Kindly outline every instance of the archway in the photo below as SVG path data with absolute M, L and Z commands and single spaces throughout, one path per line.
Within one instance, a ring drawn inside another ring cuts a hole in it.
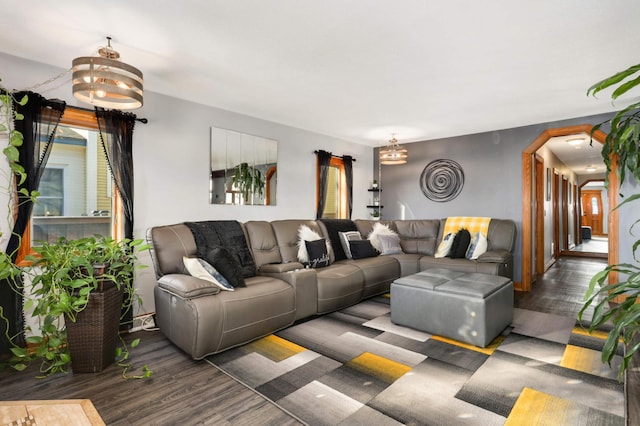
M 572 126 L 545 130 L 523 151 L 522 157 L 522 279 L 515 289 L 523 291 L 530 291 L 532 283 L 533 223 L 533 185 L 535 158 L 535 152 L 553 137 L 582 133 L 591 134 L 592 125 L 584 124 L 585 125 Z M 609 184 L 609 206 L 611 210 L 608 218 L 609 238 L 609 245 L 608 264 L 618 263 L 619 246 L 618 233 L 618 211 L 614 210 L 617 205 L 617 197 L 619 184 L 615 164 L 608 176 Z M 592 136 L 594 140 L 604 144 L 607 135 L 603 132 L 598 130 Z M 609 276 L 612 281 L 617 279 L 617 274 L 613 273 Z

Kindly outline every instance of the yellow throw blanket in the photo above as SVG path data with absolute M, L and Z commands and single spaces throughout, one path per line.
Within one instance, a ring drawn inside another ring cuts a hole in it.
M 477 232 L 481 232 L 486 237 L 488 233 L 489 224 L 491 219 L 490 217 L 448 217 L 445 224 L 443 236 L 451 232 L 455 234 L 462 228 L 467 229 L 472 236 Z

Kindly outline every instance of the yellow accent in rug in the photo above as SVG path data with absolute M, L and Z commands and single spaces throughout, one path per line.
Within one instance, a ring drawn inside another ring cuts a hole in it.
M 270 335 L 246 345 L 250 352 L 254 351 L 259 353 L 269 359 L 275 362 L 281 361 L 306 350 L 307 349 L 303 347 L 274 335 Z
M 388 383 L 392 383 L 412 369 L 410 366 L 379 356 L 369 352 L 365 352 L 345 364 L 347 366 L 368 375 L 375 377 Z
M 586 348 L 570 345 L 566 345 L 564 354 L 560 363 L 560 366 L 571 369 L 587 373 L 592 373 L 600 367 L 602 363 L 601 358 L 601 352 Z
M 578 406 L 570 401 L 537 391 L 533 389 L 525 387 L 513 407 L 504 426 L 527 425 L 563 425 L 578 424 L 580 410 Z
M 452 339 L 447 338 L 442 336 L 432 335 L 431 339 L 443 342 L 449 344 L 457 346 L 474 351 L 488 355 L 492 355 L 504 340 L 506 336 L 500 335 L 493 340 L 487 347 L 483 348 L 470 344 L 465 343 Z
M 446 235 L 451 232 L 456 233 L 462 228 L 467 229 L 471 235 L 480 232 L 486 237 L 488 234 L 488 230 L 491 219 L 490 217 L 447 217 L 442 235 Z
M 594 332 L 590 332 L 588 331 L 590 330 L 579 327 L 574 327 L 573 331 L 572 329 L 572 334 L 576 334 L 591 337 L 597 338 L 602 340 L 606 340 L 608 337 L 608 332 L 601 331 L 597 330 L 592 331 Z

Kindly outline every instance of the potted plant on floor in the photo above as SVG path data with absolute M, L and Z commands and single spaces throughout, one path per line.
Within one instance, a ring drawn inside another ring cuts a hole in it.
M 139 240 L 126 240 L 117 241 L 110 237 L 97 236 L 73 240 L 62 238 L 53 243 L 45 242 L 33 248 L 35 255 L 26 257 L 33 264 L 24 270 L 31 284 L 26 297 L 25 310 L 33 309 L 32 316 L 38 321 L 38 331 L 27 327 L 27 332 L 37 331 L 33 335 L 26 338 L 29 348 L 13 348 L 12 366 L 20 371 L 36 358 L 41 360 L 41 372 L 45 375 L 67 371 L 70 364 L 74 372 L 98 372 L 115 361 L 124 368 L 124 377 L 149 377 L 152 373 L 145 364 L 140 375 L 128 376 L 127 372 L 132 367 L 128 362 L 129 353 L 126 347 L 117 348 L 121 315 L 123 308 L 140 301 L 133 284 L 135 270 L 140 266 L 137 262 L 137 252 L 149 248 Z M 135 339 L 130 346 L 136 347 L 140 339 Z
M 640 343 L 636 337 L 640 329 L 640 304 L 636 304 L 640 291 L 640 269 L 637 255 L 640 244 L 640 238 L 632 244 L 631 250 L 635 263 L 626 263 L 610 265 L 592 278 L 588 291 L 585 297 L 586 301 L 579 314 L 580 321 L 588 308 L 593 307 L 595 311 L 588 329 L 592 332 L 611 320 L 613 325 L 602 350 L 602 361 L 610 364 L 617 351 L 618 344 L 621 340 L 625 347 L 625 353 L 619 369 L 619 379 L 623 378 L 633 356 L 640 348 Z M 628 173 L 636 183 L 640 183 L 640 102 L 635 102 L 613 115 L 614 117 L 594 127 L 591 134 L 600 129 L 609 130 L 602 148 L 602 157 L 609 173 L 616 166 L 621 186 Z M 640 84 L 640 63 L 599 82 L 589 88 L 588 94 L 595 95 L 606 88 L 618 86 L 611 94 L 612 101 Z M 618 209 L 640 198 L 640 194 L 633 194 L 618 205 Z M 619 276 L 618 282 L 609 283 L 609 276 L 615 272 Z M 634 222 L 629 233 L 634 236 L 634 228 L 640 223 L 640 219 Z

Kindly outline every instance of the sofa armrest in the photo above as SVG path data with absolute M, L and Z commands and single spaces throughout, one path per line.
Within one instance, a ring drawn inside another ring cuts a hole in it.
M 158 286 L 163 290 L 184 299 L 191 299 L 205 296 L 214 295 L 220 292 L 220 288 L 209 282 L 189 275 L 181 274 L 169 274 L 161 277 L 158 281 Z
M 478 257 L 477 261 L 481 263 L 505 263 L 510 262 L 513 256 L 511 252 L 504 250 L 491 250 L 493 251 L 488 251 L 484 253 Z
M 275 278 L 282 280 L 294 287 L 296 295 L 296 320 L 308 317 L 317 314 L 318 289 L 317 282 L 316 270 L 312 268 L 305 269 L 302 264 L 295 262 L 292 262 L 280 265 L 267 265 L 272 266 L 297 265 L 296 269 L 280 272 L 265 272 L 263 264 L 259 271 L 259 275 Z M 277 269 L 275 268 L 266 268 L 269 269 Z
M 304 269 L 304 265 L 298 262 L 286 262 L 288 263 L 266 264 L 260 266 L 258 273 L 261 274 L 270 274 L 287 272 L 292 271 L 299 269 Z

